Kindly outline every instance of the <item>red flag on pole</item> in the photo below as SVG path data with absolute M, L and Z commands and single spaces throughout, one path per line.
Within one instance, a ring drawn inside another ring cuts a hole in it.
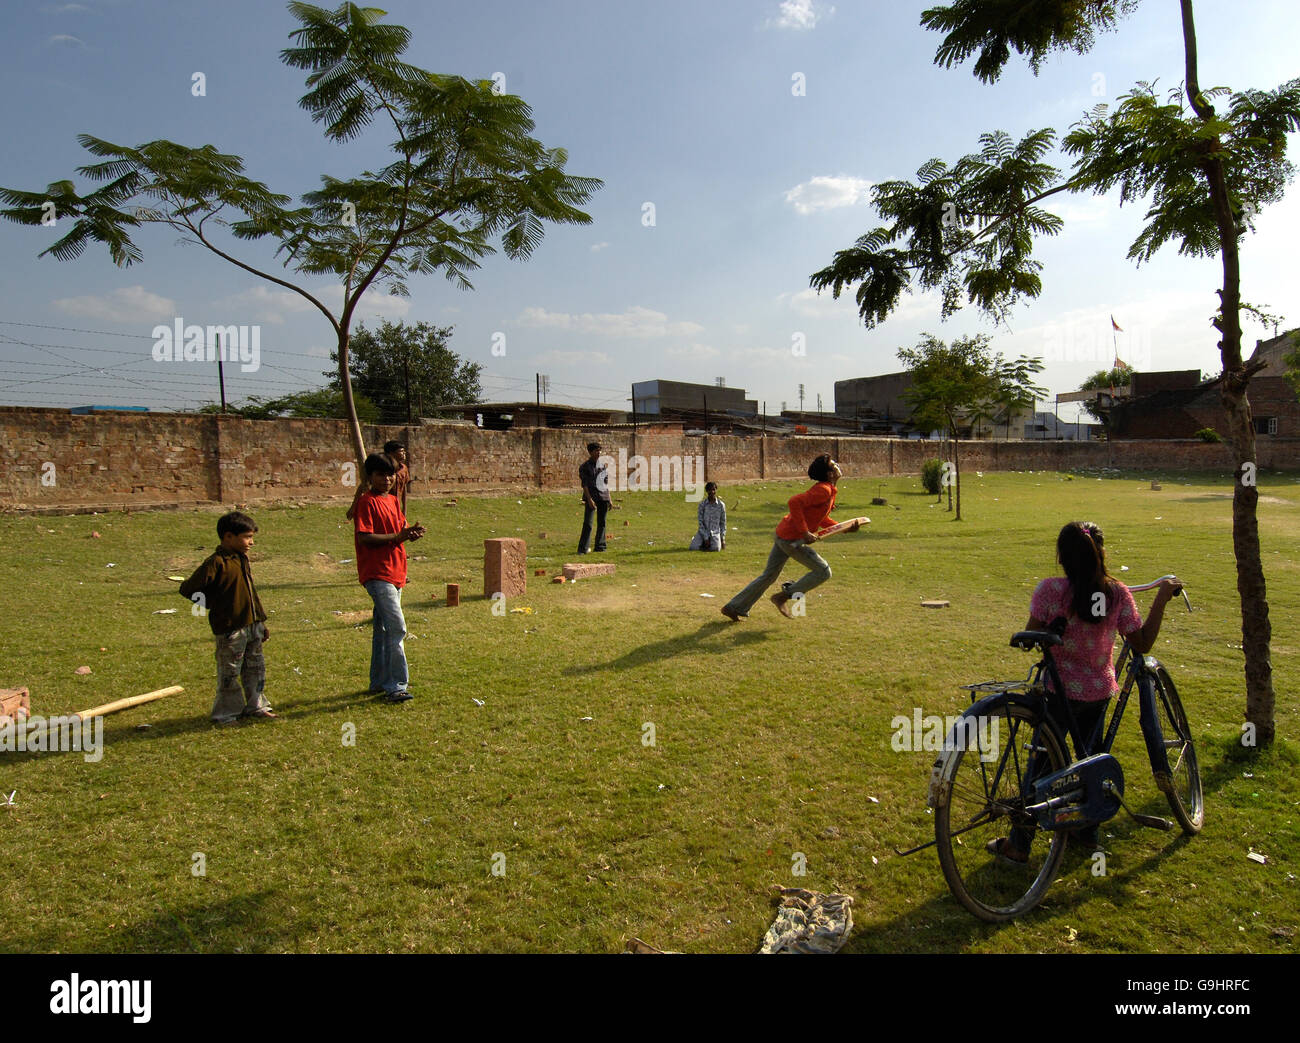
M 1123 330 L 1115 321 L 1112 314 L 1111 319 L 1112 326 L 1114 331 L 1123 332 Z

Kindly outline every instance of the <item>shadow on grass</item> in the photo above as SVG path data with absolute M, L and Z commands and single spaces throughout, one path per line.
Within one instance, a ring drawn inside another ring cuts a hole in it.
M 231 725 L 214 725 L 207 716 L 177 717 L 151 722 L 147 729 L 129 728 L 105 735 L 105 747 L 127 743 L 148 742 L 169 738 L 220 731 L 242 731 L 248 729 L 273 729 L 283 727 L 288 723 L 320 714 L 330 714 L 350 708 L 372 704 L 384 706 L 378 697 L 364 690 L 350 693 L 325 695 L 316 700 L 274 704 L 280 720 L 268 721 L 246 719 Z M 35 757 L 41 754 L 18 754 L 24 757 Z
M 767 633 L 752 630 L 738 634 L 734 640 L 705 645 L 700 643 L 737 625 L 730 622 L 721 620 L 703 624 L 693 633 L 679 635 L 632 649 L 616 659 L 588 664 L 570 666 L 563 672 L 568 676 L 584 676 L 594 671 L 631 669 L 682 653 L 704 651 L 723 655 L 745 645 L 751 645 L 766 639 Z
M 969 913 L 945 890 L 885 921 L 871 924 L 860 919 L 842 953 L 905 953 L 966 952 L 973 944 L 1008 930 L 1017 931 L 1015 921 L 1003 924 L 989 924 Z M 1091 853 L 1075 844 L 1068 847 L 1060 869 L 1040 907 L 1025 914 L 1020 920 L 1030 921 L 1035 917 L 1075 913 L 1095 897 L 1121 908 L 1131 906 L 1142 891 L 1160 888 L 1159 864 L 1194 840 L 1181 833 L 1137 865 L 1114 868 L 1132 834 L 1141 827 L 1126 822 L 1127 828 L 1107 841 L 1111 871 L 1100 877 L 1091 876 Z M 946 884 L 936 862 L 934 872 L 938 887 Z M 1084 873 L 1085 883 L 1079 887 L 1078 876 Z
M 274 890 L 262 891 L 172 910 L 156 902 L 157 913 L 108 934 L 103 941 L 103 951 L 135 953 L 233 952 L 237 947 L 244 952 L 280 952 L 293 949 L 298 938 L 317 926 L 295 921 L 283 902 L 278 902 Z

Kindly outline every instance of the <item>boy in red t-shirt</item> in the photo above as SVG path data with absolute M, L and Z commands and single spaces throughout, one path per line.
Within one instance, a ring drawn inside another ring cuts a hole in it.
M 792 614 L 787 604 L 796 596 L 803 597 L 810 590 L 830 578 L 831 570 L 825 560 L 808 546 L 819 539 L 818 531 L 837 523 L 829 516 L 837 495 L 836 485 L 842 474 L 840 467 L 827 453 L 815 459 L 808 469 L 808 474 L 817 484 L 804 493 L 792 497 L 788 502 L 789 511 L 777 526 L 775 543 L 763 573 L 721 608 L 721 613 L 734 621 L 747 616 L 750 608 L 778 577 L 789 559 L 794 558 L 810 570 L 794 584 L 788 584 L 770 599 L 778 610 L 789 619 Z
M 401 605 L 401 590 L 406 582 L 406 555 L 403 545 L 406 541 L 419 539 L 426 533 L 423 525 L 407 525 L 398 498 L 388 495 L 394 484 L 397 466 L 390 457 L 372 453 L 363 464 L 368 487 L 357 500 L 354 515 L 356 557 L 359 579 L 374 602 L 370 691 L 393 703 L 404 702 L 413 698 L 408 689 L 408 667 L 404 652 L 405 623 Z
M 408 456 L 406 448 L 400 441 L 390 440 L 384 444 L 383 454 L 391 458 L 397 467 L 391 493 L 399 499 L 402 515 L 406 516 L 407 500 L 407 490 L 412 481 L 408 465 Z M 346 513 L 346 517 L 350 522 L 354 519 L 356 508 L 361 497 L 367 490 L 367 482 L 362 482 L 358 486 L 353 500 Z

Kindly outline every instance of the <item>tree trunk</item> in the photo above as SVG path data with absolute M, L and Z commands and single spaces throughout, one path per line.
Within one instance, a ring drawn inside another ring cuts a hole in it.
M 956 511 L 955 520 L 961 521 L 961 501 L 960 478 L 959 449 L 959 438 L 954 435 L 953 444 L 954 468 L 954 484 L 956 487 Z
M 338 341 L 339 375 L 346 417 L 349 422 L 352 445 L 358 468 L 358 481 L 364 481 L 362 476 L 366 454 L 360 426 L 356 411 L 350 379 L 349 364 L 349 334 L 342 332 Z
M 1221 158 L 1206 158 L 1200 166 L 1207 178 L 1220 239 L 1223 276 L 1220 313 L 1214 321 L 1221 335 L 1220 346 L 1224 375 L 1222 400 L 1228 415 L 1229 439 L 1236 464 L 1233 503 L 1233 543 L 1241 610 L 1246 682 L 1246 721 L 1252 727 L 1255 746 L 1269 746 L 1275 735 L 1274 704 L 1270 649 L 1271 631 L 1259 540 L 1257 511 L 1258 497 L 1255 434 L 1246 390 L 1250 375 L 1245 369 L 1241 355 L 1239 233 Z M 1207 122 L 1216 116 L 1212 105 L 1200 94 L 1192 0 L 1180 0 L 1185 50 L 1186 92 L 1196 116 Z M 1243 735 L 1243 743 L 1250 744 L 1250 732 Z

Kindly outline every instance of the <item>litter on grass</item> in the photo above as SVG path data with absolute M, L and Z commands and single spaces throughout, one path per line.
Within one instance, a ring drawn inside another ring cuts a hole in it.
M 791 953 L 835 953 L 844 945 L 853 926 L 851 912 L 853 897 L 843 894 L 829 894 L 798 888 L 783 888 L 775 885 L 772 890 L 781 902 L 775 920 L 768 930 L 759 950 L 760 954 Z

